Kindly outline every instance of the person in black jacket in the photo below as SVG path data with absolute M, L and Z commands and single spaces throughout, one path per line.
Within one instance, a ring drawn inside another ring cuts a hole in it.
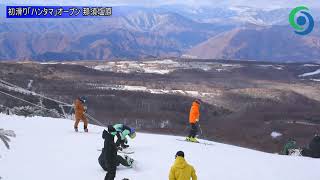
M 114 179 L 116 175 L 116 168 L 121 164 L 124 166 L 128 167 L 132 167 L 133 161 L 133 159 L 132 159 L 127 156 L 126 155 L 124 159 L 122 156 L 117 155 L 117 147 L 114 141 L 114 137 L 111 133 L 115 131 L 115 130 L 112 126 L 108 126 L 108 131 L 104 130 L 102 136 L 104 140 L 104 146 L 100 155 L 98 159 L 98 161 L 100 165 L 107 173 L 105 177 L 105 180 L 114 180 Z

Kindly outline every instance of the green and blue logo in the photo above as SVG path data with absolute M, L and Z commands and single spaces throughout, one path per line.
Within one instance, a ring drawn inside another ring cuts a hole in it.
M 307 7 L 303 6 L 299 6 L 299 7 L 294 8 L 291 12 L 289 16 L 289 21 L 291 26 L 296 30 L 295 33 L 301 35 L 306 35 L 313 31 L 314 25 L 314 20 L 312 16 L 306 11 L 310 11 L 309 10 Z M 306 23 L 308 22 L 308 24 Z M 308 21 L 307 20 L 308 18 Z

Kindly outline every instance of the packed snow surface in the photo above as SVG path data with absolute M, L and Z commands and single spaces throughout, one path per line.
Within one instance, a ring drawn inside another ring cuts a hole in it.
M 286 179 L 295 180 L 307 179 L 308 180 L 320 180 L 320 175 L 318 169 L 320 166 L 320 160 L 302 157 L 284 156 L 266 153 L 213 142 L 212 146 L 200 144 L 196 144 L 175 140 L 178 138 L 183 140 L 183 137 L 138 133 L 136 138 L 128 142 L 136 152 L 130 156 L 137 161 L 136 168 L 130 169 L 120 166 L 117 171 L 117 175 L 116 179 L 120 180 L 126 177 L 132 180 L 163 180 L 168 179 L 168 174 L 170 167 L 174 161 L 174 155 L 179 150 L 183 150 L 187 161 L 194 166 L 197 172 L 199 180 L 282 180 Z M 103 144 L 101 136 L 103 128 L 91 125 L 89 127 L 89 133 L 80 132 L 76 134 L 73 130 L 73 121 L 69 120 L 39 117 L 27 118 L 16 116 L 7 116 L 0 113 L 0 124 L 1 128 L 14 130 L 18 134 L 16 138 L 12 139 L 10 150 L 6 150 L 3 144 L 0 144 L 0 150 L 2 158 L 0 160 L 0 175 L 3 180 L 19 180 L 23 179 L 32 180 L 104 180 L 105 173 L 98 164 L 97 159 L 100 152 L 96 150 L 101 148 Z

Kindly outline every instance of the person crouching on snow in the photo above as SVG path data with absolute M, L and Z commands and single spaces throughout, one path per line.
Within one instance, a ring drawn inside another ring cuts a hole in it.
M 100 165 L 107 173 L 104 180 L 113 180 L 116 176 L 116 168 L 121 164 L 124 166 L 132 168 L 134 160 L 129 157 L 125 155 L 123 159 L 123 157 L 117 154 L 117 147 L 114 141 L 114 135 L 111 134 L 117 130 L 115 130 L 112 125 L 108 126 L 108 131 L 104 130 L 102 136 L 104 140 L 104 146 L 100 155 L 98 159 L 98 161 Z
M 127 136 L 128 136 L 132 139 L 136 137 L 136 133 L 134 128 L 129 128 L 131 127 L 121 124 L 116 124 L 112 127 L 117 131 L 112 133 L 112 134 L 117 136 L 117 139 L 116 144 L 119 150 L 121 150 L 129 147 L 129 145 L 127 145 L 128 141 L 126 137 Z

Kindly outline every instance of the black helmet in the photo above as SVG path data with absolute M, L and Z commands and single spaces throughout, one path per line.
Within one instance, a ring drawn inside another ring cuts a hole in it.
M 202 103 L 201 99 L 196 99 L 193 101 L 200 105 Z
M 87 101 L 87 97 L 86 96 L 83 96 L 79 97 L 79 99 L 82 103 L 86 103 Z
M 177 156 L 184 157 L 184 152 L 182 151 L 178 151 L 175 156 L 175 159 Z
M 109 133 L 113 133 L 117 131 L 116 130 L 112 125 L 108 125 L 107 128 Z

